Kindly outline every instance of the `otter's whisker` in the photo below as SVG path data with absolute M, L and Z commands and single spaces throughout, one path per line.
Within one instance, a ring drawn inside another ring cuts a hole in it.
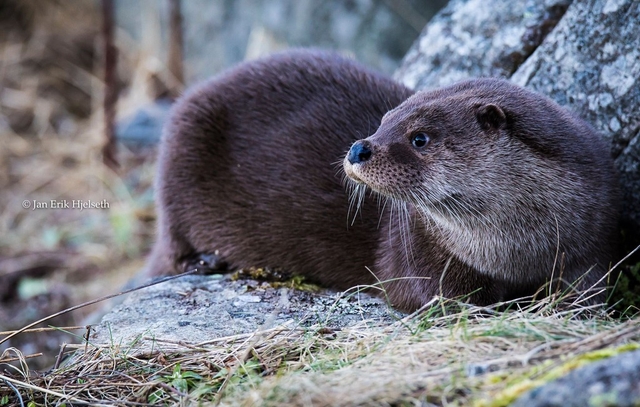
M 409 196 L 407 197 L 411 202 L 415 202 L 416 207 L 420 213 L 427 217 L 432 218 L 430 214 L 432 209 L 436 212 L 438 216 L 444 218 L 444 214 L 440 210 L 440 209 L 431 205 L 427 201 L 423 196 L 417 194 L 413 191 L 409 191 Z M 438 221 L 433 221 L 432 225 L 433 223 L 442 235 L 444 232 L 441 226 Z
M 416 265 L 413 250 L 413 245 L 411 229 L 412 227 L 410 220 L 411 220 L 411 216 L 406 202 L 402 202 L 400 206 L 402 211 L 403 217 L 403 228 L 401 237 L 407 258 L 407 262 L 412 264 L 415 268 Z
M 362 204 L 364 198 L 362 190 L 363 186 L 359 184 L 350 183 L 349 200 L 349 204 L 347 216 L 347 219 L 349 226 L 353 226 L 354 223 Z M 353 210 L 353 217 L 350 216 Z
M 385 195 L 385 199 L 382 207 L 379 211 L 379 217 L 377 227 L 377 229 L 379 229 L 382 223 L 385 207 L 386 209 L 387 203 L 393 198 L 387 197 Z M 378 207 L 380 207 L 380 204 L 381 196 L 382 195 L 378 194 Z M 391 214 L 390 217 L 391 219 Z

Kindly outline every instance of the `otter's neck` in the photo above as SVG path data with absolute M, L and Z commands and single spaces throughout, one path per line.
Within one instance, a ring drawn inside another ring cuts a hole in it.
M 428 210 L 420 212 L 423 223 L 439 241 L 442 246 L 461 261 L 482 273 L 509 281 L 526 279 L 537 280 L 540 276 L 549 274 L 553 268 L 558 244 L 552 238 L 558 234 L 548 227 L 539 224 L 534 228 L 521 224 L 518 220 L 496 216 L 464 216 L 450 212 Z

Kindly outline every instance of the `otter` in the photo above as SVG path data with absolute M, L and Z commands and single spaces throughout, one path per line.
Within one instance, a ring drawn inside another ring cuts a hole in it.
M 160 143 L 155 189 L 158 226 L 157 239 L 145 268 L 148 275 L 172 274 L 196 267 L 215 270 L 263 266 L 276 267 L 302 275 L 319 284 L 344 290 L 359 284 L 375 284 L 375 277 L 367 268 L 373 266 L 380 233 L 377 224 L 378 213 L 375 204 L 362 208 L 356 219 L 348 219 L 349 200 L 343 185 L 342 158 L 354 142 L 371 134 L 377 129 L 384 114 L 408 98 L 414 92 L 387 77 L 333 52 L 314 50 L 293 50 L 241 64 L 194 88 L 175 103 Z
M 242 64 L 193 89 L 175 104 L 161 142 L 156 181 L 158 236 L 146 266 L 148 275 L 175 274 L 197 266 L 213 271 L 254 266 L 276 267 L 302 275 L 324 286 L 345 289 L 358 285 L 381 284 L 392 306 L 405 311 L 416 310 L 435 295 L 464 298 L 471 303 L 486 305 L 531 294 L 554 277 L 580 290 L 598 285 L 613 257 L 618 211 L 615 173 L 606 147 L 591 127 L 546 98 L 500 80 L 477 79 L 434 91 L 416 93 L 387 77 L 374 72 L 349 59 L 330 52 L 295 50 Z M 365 199 L 365 189 L 378 197 Z
M 440 293 L 448 297 L 469 294 L 470 301 L 479 304 L 489 304 L 533 294 L 547 282 L 558 281 L 549 287 L 564 291 L 572 289 L 582 293 L 582 303 L 591 304 L 604 301 L 604 277 L 615 255 L 618 230 L 619 204 L 618 182 L 608 147 L 592 127 L 551 100 L 501 79 L 484 78 L 469 80 L 437 90 L 419 92 L 385 115 L 378 130 L 368 138 L 355 142 L 344 160 L 345 172 L 356 185 L 365 185 L 393 202 L 399 214 L 397 221 L 384 223 L 374 269 L 381 280 L 387 280 L 386 288 L 392 302 L 402 308 L 416 308 L 426 297 Z

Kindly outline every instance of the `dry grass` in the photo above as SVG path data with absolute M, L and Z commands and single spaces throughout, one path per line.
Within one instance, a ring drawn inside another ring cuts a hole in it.
M 172 343 L 155 337 L 151 349 L 140 342 L 102 346 L 92 344 L 68 345 L 66 351 L 75 350 L 73 357 L 46 375 L 35 374 L 23 363 L 0 376 L 19 390 L 25 400 L 47 405 L 64 403 L 100 405 L 193 405 L 205 403 L 234 406 L 263 406 L 444 405 L 504 406 L 525 391 L 560 375 L 584 363 L 640 347 L 640 320 L 617 321 L 604 317 L 578 317 L 588 309 L 559 312 L 548 300 L 524 310 L 498 311 L 449 302 L 438 302 L 429 308 L 390 325 L 382 326 L 368 322 L 339 331 L 333 331 L 320 326 L 304 329 L 294 326 L 286 326 L 198 343 Z M 0 386 L 0 398 L 7 397 L 11 405 L 19 405 L 12 388 Z M 21 359 L 20 352 L 14 349 L 6 351 Z

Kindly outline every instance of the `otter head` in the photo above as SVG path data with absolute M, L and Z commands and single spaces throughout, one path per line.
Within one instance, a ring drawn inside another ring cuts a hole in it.
M 484 79 L 469 81 L 435 91 L 419 92 L 385 115 L 378 130 L 370 137 L 353 143 L 343 162 L 344 170 L 351 180 L 395 201 L 414 208 L 425 221 L 425 225 L 435 224 L 433 235 L 454 255 L 479 271 L 509 279 L 536 280 L 550 272 L 560 243 L 559 237 L 572 239 L 589 217 L 593 200 L 583 196 L 585 177 L 581 168 L 589 166 L 586 159 L 572 157 L 576 143 L 581 143 L 581 131 L 567 113 L 547 99 L 501 80 Z
M 357 183 L 366 185 L 384 196 L 412 204 L 422 213 L 445 223 L 462 221 L 461 214 L 469 221 L 477 221 L 477 215 L 486 210 L 487 200 L 491 200 L 493 186 L 504 181 L 499 179 L 493 168 L 500 163 L 491 163 L 504 154 L 508 121 L 507 114 L 498 102 L 471 96 L 465 92 L 434 91 L 417 93 L 398 107 L 385 115 L 379 128 L 372 136 L 354 143 L 342 163 L 347 176 Z

